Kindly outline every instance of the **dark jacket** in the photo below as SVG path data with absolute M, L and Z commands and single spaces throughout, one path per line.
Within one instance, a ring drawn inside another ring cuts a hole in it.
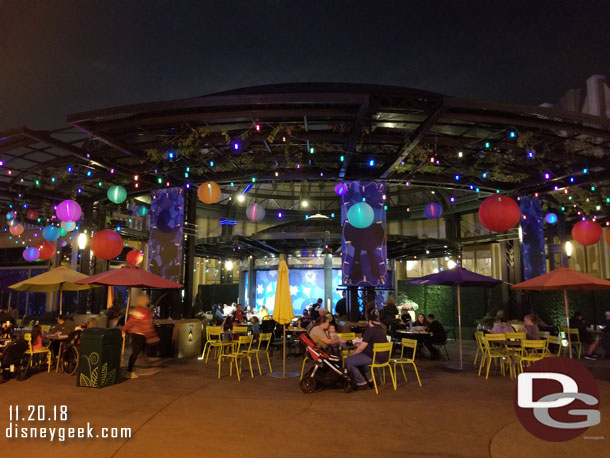
M 335 313 L 340 316 L 342 316 L 346 315 L 347 310 L 346 305 L 346 298 L 341 298 L 336 304 L 335 309 Z
M 428 331 L 432 333 L 431 337 L 434 342 L 443 343 L 447 341 L 447 335 L 442 324 L 437 320 L 435 320 L 430 323 L 429 322 Z

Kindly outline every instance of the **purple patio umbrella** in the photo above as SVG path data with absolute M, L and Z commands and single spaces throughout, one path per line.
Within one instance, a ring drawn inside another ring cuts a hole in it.
M 409 283 L 415 284 L 430 285 L 457 286 L 458 322 L 459 344 L 459 353 L 460 357 L 459 370 L 463 369 L 462 337 L 461 320 L 461 287 L 491 287 L 503 282 L 502 281 L 486 276 L 475 273 L 457 265 L 455 268 L 445 270 L 409 281 Z

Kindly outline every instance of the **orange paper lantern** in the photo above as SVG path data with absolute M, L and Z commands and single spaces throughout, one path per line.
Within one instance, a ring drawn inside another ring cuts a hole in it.
M 203 203 L 208 204 L 212 204 L 216 203 L 220 200 L 221 196 L 221 192 L 220 187 L 216 183 L 212 181 L 208 181 L 200 185 L 198 189 L 198 197 Z

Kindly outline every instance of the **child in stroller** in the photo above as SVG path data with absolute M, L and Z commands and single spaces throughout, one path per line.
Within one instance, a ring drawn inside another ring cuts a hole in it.
M 342 385 L 345 392 L 348 393 L 352 391 L 353 387 L 352 379 L 347 370 L 341 367 L 339 356 L 331 356 L 316 346 L 312 339 L 304 333 L 299 336 L 301 341 L 305 346 L 306 355 L 314 362 L 314 366 L 304 374 L 300 382 L 300 389 L 305 393 L 313 393 L 319 385 L 326 386 L 334 386 L 338 384 Z
M 29 361 L 27 357 L 25 357 L 25 352 L 28 348 L 27 342 L 22 338 L 10 342 L 2 348 L 2 352 L 0 358 L 0 383 L 7 381 L 13 374 L 17 380 L 20 381 L 25 379 L 28 362 Z

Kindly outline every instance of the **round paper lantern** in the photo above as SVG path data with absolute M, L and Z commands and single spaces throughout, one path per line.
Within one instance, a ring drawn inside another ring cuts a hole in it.
M 369 204 L 365 202 L 360 202 L 352 205 L 349 209 L 347 213 L 347 218 L 349 222 L 352 226 L 356 228 L 363 229 L 369 227 L 373 222 L 375 217 L 373 208 Z
M 66 240 L 62 240 L 59 242 L 59 246 L 62 248 L 64 248 L 67 244 Z
M 58 218 L 62 221 L 67 222 L 73 222 L 77 221 L 80 217 L 82 213 L 80 205 L 76 201 L 70 200 L 65 200 L 58 205 L 56 209 L 56 214 Z
M 9 220 L 8 219 L 7 223 L 9 227 L 15 226 L 20 223 L 16 216 L 14 216 Z
M 127 193 L 126 189 L 122 186 L 118 185 L 114 185 L 109 188 L 107 192 L 107 196 L 110 201 L 116 204 L 120 204 L 124 202 L 127 197 Z
M 142 205 L 138 206 L 136 211 L 137 215 L 142 217 L 147 215 L 148 213 L 148 207 L 145 206 L 145 205 Z
M 557 222 L 558 218 L 556 214 L 554 213 L 549 213 L 545 215 L 545 221 L 549 224 L 554 224 Z
M 442 207 L 439 203 L 433 202 L 429 202 L 424 208 L 424 215 L 425 215 L 427 219 L 437 219 L 441 216 L 443 211 Z
M 265 216 L 265 209 L 261 204 L 257 203 L 253 203 L 248 206 L 246 210 L 246 215 L 248 219 L 254 222 L 259 222 L 263 220 Z
M 10 211 L 6 213 L 6 218 L 7 220 L 11 220 L 12 218 L 16 217 L 17 214 L 16 211 Z
M 23 258 L 27 261 L 31 262 L 36 261 L 39 257 L 39 251 L 37 248 L 33 247 L 27 247 L 23 252 Z
M 336 194 L 340 196 L 344 195 L 348 190 L 348 187 L 346 183 L 338 183 L 335 187 L 334 189 Z
M 57 240 L 61 235 L 61 231 L 58 227 L 50 225 L 43 228 L 42 233 L 44 239 L 52 242 Z
M 21 235 L 24 231 L 24 226 L 21 224 L 19 223 L 15 225 L 10 227 L 9 230 L 11 234 L 16 236 Z
M 221 192 L 220 187 L 216 183 L 212 181 L 208 181 L 200 185 L 198 189 L 198 197 L 203 203 L 208 204 L 212 204 L 216 203 L 220 200 L 221 196 Z
M 123 241 L 120 235 L 112 230 L 106 229 L 96 233 L 91 239 L 90 244 L 90 248 L 96 257 L 107 260 L 113 259 L 121 254 L 123 247 Z
M 480 221 L 485 228 L 491 231 L 498 232 L 503 232 L 513 227 L 519 222 L 521 215 L 519 206 L 512 198 L 502 195 L 496 194 L 486 198 L 481 205 L 478 212 Z
M 62 222 L 60 226 L 66 233 L 74 230 L 76 226 L 76 223 L 74 222 Z
M 55 253 L 55 249 L 54 245 L 50 242 L 45 240 L 39 247 L 38 245 L 39 254 L 38 259 L 41 260 L 47 260 L 51 258 L 52 258 Z
M 126 258 L 127 262 L 130 264 L 135 266 L 139 264 L 143 261 L 144 257 L 142 252 L 141 251 L 136 249 L 133 249 L 127 253 Z
M 29 220 L 37 220 L 37 219 L 39 215 L 38 211 L 34 210 L 29 210 L 26 214 L 26 218 Z
M 595 244 L 601 240 L 603 233 L 602 227 L 596 222 L 588 220 L 581 220 L 573 226 L 571 233 L 575 241 L 584 246 L 592 245 Z

